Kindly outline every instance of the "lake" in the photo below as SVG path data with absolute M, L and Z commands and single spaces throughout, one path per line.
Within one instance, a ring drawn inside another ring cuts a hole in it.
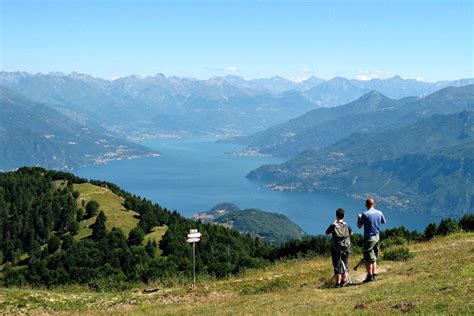
M 334 219 L 336 209 L 342 206 L 346 211 L 346 221 L 356 230 L 356 214 L 364 210 L 364 201 L 351 199 L 341 194 L 318 192 L 281 192 L 268 190 L 263 184 L 248 180 L 244 177 L 252 170 L 263 164 L 282 163 L 283 159 L 272 157 L 244 157 L 232 156 L 225 154 L 242 148 L 237 145 L 215 143 L 214 139 L 195 139 L 165 140 L 161 139 L 144 141 L 143 144 L 160 152 L 163 156 L 126 160 L 114 161 L 107 164 L 87 167 L 76 170 L 77 175 L 90 179 L 99 179 L 111 182 L 134 194 L 147 198 L 171 210 L 176 210 L 185 216 L 190 216 L 195 213 L 206 211 L 221 202 L 231 202 L 242 208 L 257 208 L 268 211 L 284 214 L 310 234 L 321 234 Z M 381 209 L 385 214 L 388 222 L 387 227 L 403 225 L 410 229 L 423 230 L 432 220 L 437 222 L 442 218 L 426 215 L 421 215 Z

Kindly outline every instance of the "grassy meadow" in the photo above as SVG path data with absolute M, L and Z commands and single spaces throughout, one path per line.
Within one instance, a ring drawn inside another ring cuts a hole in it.
M 301 259 L 281 262 L 264 269 L 248 271 L 240 275 L 221 280 L 199 279 L 195 290 L 188 283 L 178 280 L 174 283 L 144 285 L 122 292 L 94 292 L 82 287 L 60 287 L 52 289 L 0 288 L 0 308 L 5 313 L 118 314 L 146 315 L 150 314 L 225 315 L 259 315 L 280 314 L 303 315 L 326 314 L 398 314 L 402 313 L 431 315 L 462 314 L 474 314 L 473 275 L 474 233 L 458 233 L 428 242 L 409 245 L 415 257 L 407 262 L 381 262 L 378 281 L 367 284 L 359 284 L 365 276 L 362 268 L 350 274 L 355 284 L 341 289 L 330 288 L 332 273 L 330 258 Z M 354 266 L 360 257 L 350 257 L 350 267 Z

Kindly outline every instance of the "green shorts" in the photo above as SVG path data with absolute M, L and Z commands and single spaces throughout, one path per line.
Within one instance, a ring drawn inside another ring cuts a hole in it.
M 379 237 L 371 237 L 371 238 L 364 240 L 364 245 L 363 249 L 364 259 L 366 262 L 373 263 L 377 261 L 377 259 L 379 251 Z

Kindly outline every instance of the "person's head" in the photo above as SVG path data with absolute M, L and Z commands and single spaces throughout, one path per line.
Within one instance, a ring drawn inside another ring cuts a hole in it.
M 343 219 L 345 214 L 345 210 L 341 208 L 340 208 L 336 210 L 336 217 L 338 220 L 342 220 Z
M 365 205 L 367 209 L 371 209 L 371 208 L 375 207 L 375 202 L 374 198 L 368 198 L 366 201 Z

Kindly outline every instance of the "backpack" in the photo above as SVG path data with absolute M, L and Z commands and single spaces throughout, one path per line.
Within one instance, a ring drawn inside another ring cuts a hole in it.
M 351 247 L 350 234 L 349 229 L 347 224 L 343 222 L 337 222 L 333 225 L 335 225 L 333 235 L 333 239 L 334 245 L 336 249 L 342 252 L 349 252 Z

